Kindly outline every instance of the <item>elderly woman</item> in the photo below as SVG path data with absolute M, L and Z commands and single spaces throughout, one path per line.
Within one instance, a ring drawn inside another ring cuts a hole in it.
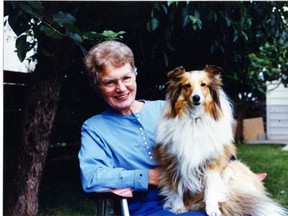
M 83 124 L 81 132 L 81 148 L 79 152 L 79 157 L 83 190 L 86 192 L 98 192 L 116 189 L 130 188 L 133 193 L 133 197 L 129 199 L 129 210 L 131 215 L 174 215 L 176 214 L 162 208 L 162 198 L 157 191 L 158 177 L 157 162 L 153 159 L 152 151 L 154 143 L 154 138 L 157 121 L 160 116 L 164 101 L 158 101 L 136 100 L 137 85 L 136 80 L 137 71 L 134 62 L 134 55 L 130 48 L 121 42 L 113 41 L 107 41 L 98 44 L 91 49 L 85 59 L 85 63 L 91 83 L 107 104 L 109 108 L 100 114 L 94 116 L 89 119 Z M 188 212 L 179 215 L 207 215 L 203 212 Z

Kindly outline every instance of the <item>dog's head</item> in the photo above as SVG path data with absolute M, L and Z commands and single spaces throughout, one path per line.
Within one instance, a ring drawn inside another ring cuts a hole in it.
M 182 115 L 185 110 L 192 114 L 195 118 L 200 117 L 199 114 L 204 112 L 209 113 L 216 121 L 222 114 L 219 96 L 219 89 L 221 88 L 222 82 L 220 76 L 222 69 L 215 66 L 208 65 L 202 70 L 197 70 L 186 72 L 183 66 L 179 67 L 168 73 L 168 79 L 169 79 L 166 97 L 170 104 L 170 110 L 167 117 L 175 117 L 178 115 Z

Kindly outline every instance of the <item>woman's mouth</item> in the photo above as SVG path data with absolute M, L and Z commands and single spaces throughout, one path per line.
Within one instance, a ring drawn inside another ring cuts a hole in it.
M 124 100 L 128 98 L 129 94 L 128 92 L 127 94 L 116 96 L 114 97 L 119 100 Z

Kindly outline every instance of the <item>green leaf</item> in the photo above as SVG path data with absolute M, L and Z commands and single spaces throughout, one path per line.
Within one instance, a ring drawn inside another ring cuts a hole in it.
M 198 12 L 195 12 L 195 16 L 191 15 L 190 14 L 189 18 L 192 23 L 193 28 L 194 30 L 201 29 L 202 27 L 202 22 L 200 18 L 198 17 L 200 16 Z
M 66 34 L 74 41 L 77 43 L 82 43 L 83 39 L 82 38 L 79 34 L 71 32 L 67 32 Z
M 166 53 L 165 52 L 163 56 L 164 58 L 165 67 L 167 67 L 169 63 L 169 61 L 168 57 Z
M 158 19 L 154 18 L 152 18 L 146 25 L 147 30 L 150 32 L 154 31 L 158 28 L 159 24 L 159 23 Z
M 117 37 L 122 38 L 122 34 L 126 33 L 124 31 L 116 32 L 109 30 L 104 30 L 101 34 L 107 39 L 115 39 L 119 38 Z
M 88 52 L 86 48 L 84 46 L 80 45 L 79 46 L 84 56 L 86 56 Z
M 65 24 L 64 26 L 65 26 L 66 31 L 68 31 L 79 34 L 79 35 L 83 35 L 82 31 L 79 31 L 81 30 L 77 27 L 73 25 L 69 25 Z
M 94 31 L 89 32 L 85 32 L 83 35 L 83 39 L 92 40 L 106 40 L 110 39 L 110 40 L 114 39 L 123 38 L 123 36 L 121 36 L 127 32 L 123 31 L 116 32 L 109 30 L 105 30 L 101 33 L 98 33 Z
M 33 8 L 37 10 L 42 11 L 44 8 L 41 2 L 42 1 L 27 1 L 28 4 Z
M 238 37 L 238 32 L 236 31 L 234 31 L 233 40 L 233 42 L 237 41 Z
M 32 5 L 30 4 L 31 5 L 26 4 L 28 3 L 22 2 L 18 4 L 20 5 L 19 6 L 27 13 L 38 19 L 41 19 L 43 16 L 43 12 L 41 11 L 36 11 L 32 9 L 33 8 L 29 6 L 33 6 L 34 7 L 33 3 Z
M 197 21 L 197 24 L 199 29 L 202 29 L 202 22 L 199 18 Z
M 189 22 L 190 24 L 189 13 L 187 8 L 183 8 L 181 11 L 181 13 L 183 21 L 181 22 L 183 22 L 182 26 L 185 27 L 186 27 Z
M 168 6 L 169 7 L 177 2 L 173 0 L 168 0 L 167 4 Z
M 94 31 L 90 31 L 92 32 L 85 32 L 83 35 L 83 39 L 91 40 L 98 39 L 104 39 L 104 36 L 101 34 Z
M 65 13 L 61 11 L 57 12 L 59 13 L 53 15 L 53 21 L 57 23 L 58 25 L 62 27 L 66 24 L 73 25 L 75 23 L 76 19 L 76 18 L 69 13 Z
M 25 60 L 27 51 L 28 51 L 29 43 L 27 41 L 27 35 L 22 35 L 16 39 L 16 43 L 17 55 L 20 61 L 23 62 Z
M 168 14 L 168 8 L 163 4 L 161 4 L 163 10 L 165 14 Z
M 190 15 L 189 18 L 194 25 L 197 21 L 197 17 L 196 17 L 192 15 Z
M 70 37 L 74 42 L 78 43 L 82 43 L 83 39 L 82 37 L 83 33 L 75 26 L 68 25 L 66 26 L 65 24 L 66 34 L 66 35 Z
M 25 12 L 30 14 L 32 12 L 32 8 L 27 4 L 24 2 L 20 2 L 19 5 L 21 9 L 25 11 Z
M 172 45 L 170 45 L 172 44 L 168 42 L 167 44 L 167 48 L 172 51 L 174 51 L 172 52 L 176 51 L 176 48 Z
M 227 26 L 230 27 L 230 26 L 232 22 L 229 17 L 226 16 L 225 18 Z
M 40 31 L 44 33 L 49 37 L 51 37 L 55 39 L 61 39 L 64 37 L 58 33 L 58 32 L 47 26 L 43 25 L 41 25 L 40 30 Z
M 246 33 L 243 31 L 241 31 L 241 34 L 245 41 L 248 41 L 248 37 Z

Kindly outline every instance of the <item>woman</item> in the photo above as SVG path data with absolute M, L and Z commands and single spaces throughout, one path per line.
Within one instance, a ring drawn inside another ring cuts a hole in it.
M 83 124 L 81 132 L 81 148 L 79 152 L 82 185 L 85 192 L 97 192 L 125 188 L 130 188 L 133 193 L 133 197 L 129 199 L 129 210 L 131 215 L 176 215 L 171 212 L 162 208 L 162 198 L 158 193 L 157 187 L 158 181 L 158 176 L 157 163 L 153 158 L 152 151 L 154 143 L 154 135 L 157 121 L 160 116 L 164 101 L 156 101 L 136 100 L 137 85 L 136 80 L 137 71 L 135 66 L 133 53 L 129 47 L 122 43 L 115 41 L 107 41 L 98 44 L 91 49 L 85 59 L 85 65 L 92 85 L 100 94 L 107 104 L 109 108 L 100 114 L 96 115 L 89 119 Z M 203 212 L 188 212 L 180 215 L 207 215 Z

